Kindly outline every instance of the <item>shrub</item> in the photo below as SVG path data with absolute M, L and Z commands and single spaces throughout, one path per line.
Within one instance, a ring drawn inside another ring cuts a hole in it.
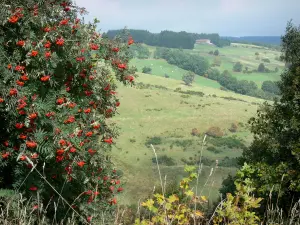
M 151 74 L 152 70 L 150 67 L 143 67 L 142 72 L 142 73 Z
M 220 127 L 210 127 L 206 132 L 207 135 L 214 137 L 220 137 L 224 136 L 224 134 Z
M 241 72 L 243 68 L 243 66 L 240 62 L 236 62 L 234 66 L 233 67 L 233 71 L 237 72 Z
M 219 51 L 217 50 L 215 50 L 213 54 L 216 56 L 218 56 L 219 55 Z
M 152 158 L 152 162 L 156 164 L 157 162 L 158 160 L 159 165 L 160 164 L 162 164 L 168 166 L 172 166 L 176 165 L 176 164 L 173 159 L 174 158 L 169 157 L 166 155 L 160 155 L 162 156 L 158 156 L 157 159 L 157 160 L 156 162 L 156 158 L 154 157 Z
M 259 72 L 265 72 L 265 65 L 262 63 L 260 63 L 257 70 Z
M 148 148 L 150 145 L 150 144 L 154 145 L 158 145 L 162 144 L 162 138 L 157 136 L 153 136 L 155 137 L 148 138 L 148 139 L 145 144 Z
M 217 154 L 222 152 L 222 151 L 212 146 L 207 147 L 207 150 L 213 152 Z
M 237 132 L 238 127 L 236 123 L 232 123 L 230 128 L 229 129 L 230 132 Z
M 263 58 L 262 61 L 268 63 L 270 63 L 270 59 L 266 58 Z
M 195 136 L 199 136 L 200 134 L 199 130 L 197 128 L 193 128 L 191 132 L 192 135 Z
M 211 138 L 209 139 L 209 143 L 213 144 L 215 146 L 222 147 L 220 146 L 225 146 L 229 148 L 237 148 L 244 149 L 245 147 L 245 146 L 242 141 L 239 140 L 234 137 L 223 137 L 221 138 Z
M 115 195 L 120 184 L 118 176 L 106 154 L 117 135 L 113 126 L 106 124 L 106 118 L 112 117 L 120 103 L 115 93 L 116 85 L 113 80 L 118 80 L 126 84 L 133 83 L 134 77 L 127 74 L 134 74 L 134 69 L 127 67 L 130 58 L 127 47 L 133 43 L 132 39 L 118 37 L 113 40 L 104 39 L 96 31 L 97 23 L 85 24 L 77 16 L 86 11 L 73 5 L 71 1 L 40 1 L 28 0 L 26 1 L 10 1 L 2 11 L 0 18 L 1 85 L 1 92 L 0 115 L 1 122 L 0 135 L 2 158 L 0 162 L 0 177 L 3 181 L 0 188 L 17 188 L 28 200 L 28 206 L 32 208 L 38 203 L 46 206 L 49 202 L 47 214 L 50 218 L 59 221 L 65 216 L 70 216 L 72 212 L 66 202 L 77 208 L 77 212 L 84 217 L 84 221 L 92 215 L 98 216 L 102 210 L 110 210 L 116 203 Z M 62 195 L 64 203 L 60 202 L 62 198 L 53 191 L 52 187 Z M 102 179 L 95 179 L 96 174 L 100 177 L 106 177 L 107 183 Z M 74 218 L 79 219 L 76 214 Z
M 190 86 L 193 82 L 195 77 L 195 74 L 192 72 L 188 72 L 188 73 L 183 75 L 182 79 L 186 85 Z
M 169 78 L 170 76 L 168 74 L 164 74 L 165 79 L 166 78 Z

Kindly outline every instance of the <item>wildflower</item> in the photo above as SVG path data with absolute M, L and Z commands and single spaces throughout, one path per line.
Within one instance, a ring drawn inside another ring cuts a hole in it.
M 125 77 L 125 80 L 128 80 L 130 82 L 134 81 L 134 77 L 130 75 L 129 75 Z
M 12 88 L 11 90 L 10 88 L 9 94 L 10 96 L 17 95 L 18 92 L 16 88 Z
M 38 55 L 38 51 L 34 50 L 32 50 L 31 55 L 33 57 L 34 57 Z
M 120 106 L 120 102 L 118 101 L 115 103 L 116 107 L 119 107 Z
M 91 49 L 94 50 L 98 50 L 99 48 L 100 47 L 96 44 L 92 43 L 90 46 Z
M 69 21 L 69 19 L 65 19 L 59 22 L 61 23 L 58 24 L 63 25 L 67 25 Z
M 84 110 L 84 113 L 88 114 L 92 111 L 90 110 L 92 109 L 88 108 Z
M 116 198 L 113 198 L 110 202 L 111 205 L 113 205 L 117 204 L 117 202 Z
M 21 71 L 25 69 L 25 67 L 23 66 L 17 65 L 15 68 L 16 71 Z
M 28 189 L 31 191 L 37 191 L 39 189 L 35 186 L 32 186 Z
M 76 152 L 76 148 L 72 147 L 71 146 L 70 151 L 71 153 L 75 153 Z
M 19 115 L 26 115 L 26 112 L 24 110 L 20 110 L 19 113 Z
M 37 143 L 33 141 L 27 141 L 26 144 L 27 147 L 30 148 L 36 148 L 37 147 Z
M 116 180 L 115 183 L 116 184 L 120 184 L 120 180 Z
M 37 153 L 33 153 L 35 154 L 32 154 L 31 158 L 33 159 L 37 159 L 38 158 L 38 154 Z
M 23 40 L 19 40 L 16 44 L 17 46 L 21 46 L 21 47 L 25 45 L 25 41 Z
M 20 79 L 24 81 L 28 81 L 29 79 L 29 77 L 25 74 L 21 76 Z
M 19 17 L 15 15 L 14 15 L 10 17 L 8 21 L 9 21 L 9 22 L 14 24 L 15 22 L 16 24 L 19 19 Z
M 63 104 L 65 102 L 64 98 L 60 98 L 58 99 L 57 99 L 56 103 L 59 105 Z
M 68 104 L 69 109 L 70 108 L 74 108 L 76 105 L 76 103 L 72 102 Z
M 75 122 L 75 117 L 73 116 L 69 116 L 67 120 L 64 121 L 65 124 L 71 123 Z
M 50 32 L 51 30 L 51 28 L 50 27 L 46 27 L 42 30 L 45 32 Z
M 122 192 L 123 190 L 122 186 L 121 188 L 120 186 L 117 190 L 117 192 Z
M 56 152 L 57 155 L 63 155 L 64 151 L 63 149 L 58 149 Z
M 109 84 L 103 89 L 106 91 L 108 91 L 110 88 L 110 84 Z
M 54 112 L 50 112 L 46 113 L 46 115 L 49 119 L 52 115 L 53 116 L 56 114 Z
M 85 91 L 85 95 L 87 96 L 91 96 L 93 93 L 93 91 L 87 91 L 89 90 Z
M 83 57 L 76 57 L 76 61 L 81 62 L 83 62 L 85 59 L 85 57 L 81 56 Z
M 22 87 L 22 85 L 23 87 L 25 83 L 19 80 L 17 80 L 16 83 L 17 85 Z
M 116 47 L 111 50 L 114 52 L 119 52 L 119 48 Z
M 60 139 L 58 143 L 60 144 L 58 145 L 65 146 L 67 144 L 65 140 L 61 139 L 61 141 Z
M 109 144 L 112 144 L 113 142 L 113 141 L 112 137 L 108 139 L 104 139 L 104 143 L 105 142 Z
M 56 162 L 59 162 L 63 161 L 64 157 L 65 156 L 59 155 L 57 156 L 56 157 Z
M 7 69 L 11 69 L 12 67 L 12 65 L 10 64 L 8 64 Z
M 7 159 L 9 157 L 10 153 L 8 152 L 4 153 L 2 153 L 2 157 L 3 159 Z
M 48 75 L 46 75 L 42 77 L 39 79 L 43 82 L 46 82 L 50 80 L 50 76 Z
M 132 45 L 134 42 L 133 38 L 131 37 L 129 37 L 128 41 L 128 45 Z
M 22 129 L 24 126 L 24 124 L 22 123 L 16 123 L 15 125 L 16 129 Z
M 118 64 L 118 68 L 121 69 L 126 69 L 127 67 L 127 65 L 125 64 Z
M 85 163 L 84 161 L 80 161 L 76 164 L 80 167 L 82 167 L 86 164 Z
M 26 159 L 26 157 L 27 156 L 24 155 L 20 156 L 20 160 L 23 161 L 27 160 Z
M 50 48 L 51 46 L 51 42 L 49 41 L 47 41 L 44 45 L 45 48 Z
M 99 129 L 101 125 L 99 124 L 94 124 L 93 127 L 95 129 Z
M 114 186 L 110 186 L 109 188 L 111 192 L 113 192 L 115 188 Z
M 59 38 L 56 40 L 56 44 L 59 46 L 63 46 L 64 44 L 64 39 L 63 38 Z
M 37 113 L 33 113 L 29 115 L 29 119 L 32 120 L 36 119 L 38 115 Z
M 92 155 L 96 153 L 96 150 L 90 149 L 87 151 Z
M 0 97 L 0 103 L 3 103 L 4 101 L 4 99 Z
M 48 60 L 51 56 L 51 52 L 49 51 L 47 52 L 45 52 L 45 56 Z

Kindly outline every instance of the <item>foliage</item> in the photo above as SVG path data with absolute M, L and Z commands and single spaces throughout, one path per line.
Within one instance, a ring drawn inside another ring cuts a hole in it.
M 219 56 L 219 50 L 217 50 L 219 49 L 215 50 L 213 54 L 216 56 Z
M 223 71 L 222 75 L 217 68 L 215 69 L 211 68 L 207 70 L 207 78 L 218 81 L 223 87 L 227 89 L 235 92 L 238 93 L 255 97 L 267 99 L 273 99 L 275 95 L 272 93 L 268 92 L 264 92 L 264 91 L 260 89 L 259 90 L 257 84 L 252 81 L 243 80 L 239 80 L 231 75 L 228 70 Z
M 150 67 L 143 67 L 142 72 L 147 74 L 151 74 L 152 70 Z
M 263 91 L 268 92 L 278 95 L 280 94 L 280 90 L 278 86 L 277 82 L 269 81 L 264 81 L 262 84 L 262 88 L 261 86 L 262 90 L 265 90 Z
M 209 66 L 208 60 L 198 55 L 194 55 L 183 52 L 177 49 L 157 48 L 154 54 L 155 59 L 156 58 L 160 58 L 164 59 L 170 64 L 178 66 L 180 68 L 191 71 L 198 75 L 203 75 L 208 68 Z
M 243 68 L 243 64 L 242 66 L 241 62 L 236 62 L 233 67 L 233 71 L 236 72 L 241 72 Z
M 207 135 L 214 137 L 220 137 L 224 136 L 224 134 L 220 127 L 210 127 L 206 132 Z
M 214 224 L 242 225 L 246 224 L 251 225 L 255 225 L 259 224 L 259 218 L 253 210 L 260 207 L 261 198 L 255 198 L 251 193 L 255 190 L 252 186 L 252 180 L 248 179 L 246 174 L 253 173 L 246 163 L 241 170 L 237 174 L 237 178 L 235 181 L 236 190 L 234 195 L 227 193 L 226 200 L 220 204 L 217 208 L 216 213 L 217 214 L 213 219 Z
M 174 48 L 193 49 L 196 39 L 210 39 L 212 43 L 219 47 L 228 46 L 230 45 L 230 41 L 223 39 L 217 34 L 198 34 L 183 32 L 185 31 L 179 32 L 168 31 L 166 30 L 161 32 L 157 34 L 151 33 L 145 30 L 134 30 L 130 29 L 129 32 L 132 37 L 138 42 L 144 43 L 153 46 L 157 46 L 170 48 Z M 108 37 L 113 38 L 123 30 L 110 30 L 106 34 Z
M 29 199 L 28 203 L 32 208 L 40 204 L 49 205 L 46 215 L 59 221 L 75 212 L 75 217 L 83 222 L 99 215 L 99 211 L 111 210 L 116 203 L 115 194 L 121 191 L 119 176 L 110 161 L 108 151 L 111 147 L 117 134 L 116 128 L 112 125 L 106 124 L 106 118 L 112 117 L 120 104 L 115 92 L 116 86 L 115 81 L 119 80 L 126 84 L 132 83 L 134 79 L 134 69 L 127 67 L 130 57 L 127 46 L 133 43 L 133 39 L 125 40 L 118 37 L 112 40 L 102 37 L 96 32 L 97 20 L 93 23 L 85 24 L 76 16 L 85 13 L 84 9 L 78 8 L 69 1 L 25 1 L 5 1 L 0 18 L 0 76 L 1 80 L 0 115 L 1 122 L 0 135 L 2 158 L 0 162 L 0 176 L 3 181 L 0 188 L 16 189 Z
M 213 152 L 217 154 L 223 151 L 219 150 L 221 149 L 215 148 L 214 146 L 211 146 L 207 147 L 207 150 Z
M 191 72 L 187 72 L 189 73 L 183 75 L 182 79 L 186 85 L 190 86 L 193 82 L 195 78 L 195 74 Z
M 129 51 L 133 58 L 134 57 L 140 59 L 147 59 L 149 58 L 151 54 L 148 48 L 141 44 L 134 44 L 136 45 L 131 45 L 129 49 Z
M 191 224 L 191 222 L 198 223 L 201 221 L 204 215 L 196 206 L 198 204 L 202 204 L 208 201 L 205 196 L 197 196 L 192 190 L 191 186 L 191 182 L 197 178 L 197 173 L 195 173 L 195 167 L 191 166 L 186 166 L 184 170 L 188 173 L 188 177 L 182 179 L 180 183 L 180 192 L 177 194 L 173 194 L 165 196 L 164 194 L 154 194 L 154 198 L 151 198 L 141 204 L 144 207 L 150 212 L 150 218 L 137 218 L 134 225 L 159 224 L 163 225 L 180 224 Z
M 157 162 L 155 157 L 152 158 L 152 162 L 156 164 L 158 162 L 160 164 L 162 164 L 168 166 L 172 166 L 176 165 L 176 164 L 173 159 L 174 158 L 169 157 L 166 155 L 162 155 L 157 157 Z
M 145 144 L 148 148 L 151 144 L 154 145 L 158 145 L 162 144 L 162 138 L 158 136 L 153 136 L 155 137 L 148 138 L 146 142 L 145 143 Z
M 266 68 L 264 64 L 265 63 L 260 63 L 257 69 L 258 72 L 266 72 Z
M 270 59 L 266 58 L 263 58 L 262 61 L 268 63 L 270 63 Z
M 262 196 L 268 195 L 272 192 L 272 197 L 269 201 L 269 203 L 283 209 L 283 216 L 286 216 L 291 205 L 300 198 L 300 176 L 299 172 L 300 164 L 300 142 L 299 138 L 300 136 L 299 97 L 300 58 L 299 53 L 300 43 L 300 29 L 289 22 L 285 34 L 282 39 L 283 55 L 285 62 L 290 64 L 290 67 L 283 72 L 279 84 L 281 95 L 280 100 L 276 100 L 272 105 L 266 103 L 258 110 L 256 118 L 250 119 L 251 131 L 254 135 L 254 139 L 249 148 L 244 150 L 243 155 L 243 161 L 249 163 L 255 172 L 248 177 L 252 179 L 257 193 Z
M 199 130 L 197 128 L 193 128 L 191 132 L 192 135 L 195 136 L 199 136 L 200 134 Z

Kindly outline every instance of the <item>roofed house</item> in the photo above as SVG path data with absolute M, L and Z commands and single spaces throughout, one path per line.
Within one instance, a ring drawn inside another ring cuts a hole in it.
M 198 39 L 197 41 L 196 39 L 196 44 L 207 44 L 212 45 L 211 41 L 209 40 L 211 39 Z

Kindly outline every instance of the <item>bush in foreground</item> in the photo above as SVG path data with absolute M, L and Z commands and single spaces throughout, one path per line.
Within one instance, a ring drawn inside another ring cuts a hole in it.
M 99 210 L 109 210 L 116 202 L 115 194 L 122 190 L 119 178 L 110 161 L 107 152 L 117 135 L 112 126 L 106 125 L 106 119 L 112 117 L 120 104 L 115 91 L 116 87 L 115 80 L 120 80 L 126 84 L 134 81 L 133 70 L 127 67 L 129 58 L 128 47 L 134 41 L 130 39 L 124 43 L 120 39 L 110 40 L 102 38 L 96 31 L 96 24 L 84 24 L 76 15 L 85 13 L 84 9 L 78 8 L 69 1 L 6 1 L 0 17 L 1 51 L 0 66 L 1 87 L 0 102 L 0 118 L 2 122 L 0 135 L 2 158 L 0 162 L 0 177 L 3 181 L 0 188 L 16 189 L 29 199 L 28 205 L 34 210 L 48 204 L 47 215 L 59 221 L 74 212 L 76 218 L 90 221 L 98 215 Z M 111 67 L 114 72 L 115 76 L 110 73 Z

